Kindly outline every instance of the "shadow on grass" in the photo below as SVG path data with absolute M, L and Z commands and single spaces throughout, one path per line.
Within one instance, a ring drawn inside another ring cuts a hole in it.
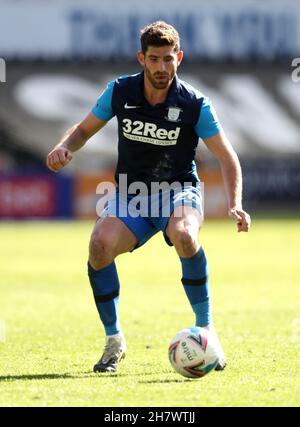
M 95 373 L 92 371 L 87 371 L 76 374 L 71 374 L 67 373 L 61 374 L 32 374 L 14 375 L 10 375 L 0 376 L 0 382 L 25 381 L 39 380 L 64 379 L 74 379 L 97 378 L 108 378 L 127 377 L 131 375 L 126 373 L 125 374 L 119 373 Z
M 144 384 L 159 384 L 176 383 L 181 383 L 194 381 L 191 379 L 158 379 L 156 380 L 151 380 L 139 381 L 139 383 Z
M 92 371 L 85 371 L 72 374 L 68 373 L 57 374 L 53 373 L 37 374 L 9 375 L 0 375 L 0 382 L 26 381 L 60 379 L 75 379 L 96 378 L 103 379 L 125 377 L 132 376 L 132 373 L 95 373 Z M 190 379 L 182 379 L 167 379 L 139 380 L 139 383 L 148 384 L 177 383 L 190 381 Z M 137 374 L 137 376 L 155 375 L 155 372 L 142 372 L 144 373 Z
M 69 374 L 26 374 L 22 375 L 12 375 L 0 376 L 0 382 L 6 381 L 25 380 L 34 380 L 55 379 L 63 379 L 74 378 L 74 376 Z

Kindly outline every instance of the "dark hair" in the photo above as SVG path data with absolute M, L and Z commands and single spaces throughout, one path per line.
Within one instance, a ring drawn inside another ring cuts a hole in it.
M 154 46 L 158 47 L 165 46 L 173 46 L 176 53 L 180 50 L 180 40 L 179 35 L 176 29 L 172 26 L 163 21 L 157 21 L 148 25 L 141 30 L 141 35 L 140 39 L 141 43 L 141 49 L 144 55 L 145 54 L 149 46 Z

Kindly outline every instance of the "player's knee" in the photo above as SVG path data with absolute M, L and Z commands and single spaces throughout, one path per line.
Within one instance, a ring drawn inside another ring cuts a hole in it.
M 89 260 L 93 268 L 98 269 L 102 268 L 113 261 L 115 257 L 115 253 L 114 240 L 109 236 L 104 233 L 93 233 L 90 240 L 89 249 Z
M 184 256 L 188 257 L 193 255 L 196 251 L 198 246 L 197 238 L 194 234 L 192 229 L 188 227 L 184 227 L 184 228 L 177 229 L 174 233 L 171 239 L 172 242 L 180 256 Z

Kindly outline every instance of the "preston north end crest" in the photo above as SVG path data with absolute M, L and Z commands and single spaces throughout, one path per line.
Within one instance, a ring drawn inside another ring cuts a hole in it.
M 169 107 L 168 110 L 168 115 L 167 120 L 174 122 L 180 121 L 179 120 L 179 116 L 182 111 L 180 108 L 176 107 Z

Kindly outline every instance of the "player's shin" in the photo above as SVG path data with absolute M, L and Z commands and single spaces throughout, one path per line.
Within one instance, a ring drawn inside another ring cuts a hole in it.
M 196 317 L 196 326 L 204 327 L 209 325 L 211 322 L 211 309 L 210 304 L 209 281 L 207 261 L 203 250 L 201 247 L 198 252 L 191 258 L 180 258 L 182 266 L 182 283 L 185 291 Z
M 119 288 L 120 288 L 117 270 L 114 262 L 109 265 L 99 270 L 94 270 L 88 262 L 88 274 L 90 282 L 92 288 L 97 309 L 105 330 L 106 336 L 114 335 L 120 333 L 120 326 L 118 309 L 119 293 Z

